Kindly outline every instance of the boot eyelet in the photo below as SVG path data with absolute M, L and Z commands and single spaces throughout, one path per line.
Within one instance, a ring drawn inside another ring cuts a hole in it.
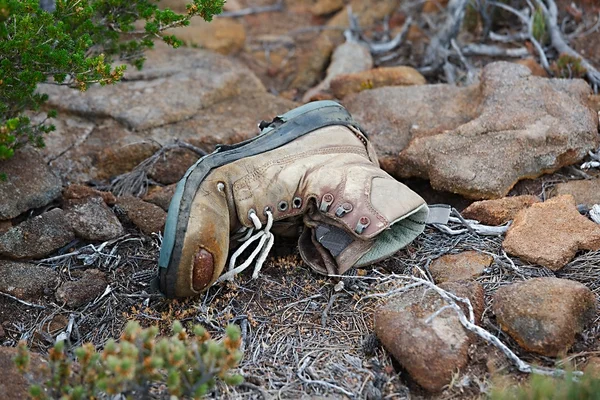
M 223 192 L 225 188 L 225 184 L 222 182 L 218 182 L 217 185 L 217 189 L 219 192 Z
M 267 216 L 268 211 L 269 212 L 272 212 L 272 210 L 270 206 L 266 206 L 263 211 L 263 215 Z
M 321 200 L 320 209 L 321 212 L 327 212 L 334 200 L 334 196 L 329 193 L 325 193 L 327 194 L 324 194 Z
M 353 207 L 352 204 L 348 203 L 343 203 L 337 208 L 335 214 L 337 217 L 341 217 L 346 214 L 352 211 Z
M 370 220 L 368 217 L 364 216 L 362 217 L 361 217 L 357 223 L 355 230 L 356 233 L 361 234 L 370 224 Z
M 285 201 L 280 201 L 278 204 L 278 210 L 282 212 L 285 212 L 288 208 L 288 203 Z
M 301 208 L 302 204 L 302 199 L 299 197 L 294 197 L 292 203 L 292 207 L 296 209 L 297 209 Z
M 256 211 L 255 210 L 251 208 L 248 212 L 248 216 L 251 220 L 251 217 L 249 217 L 253 214 L 256 214 Z

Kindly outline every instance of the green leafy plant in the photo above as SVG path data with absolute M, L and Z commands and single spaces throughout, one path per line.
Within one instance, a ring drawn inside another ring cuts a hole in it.
M 539 8 L 537 8 L 533 15 L 532 31 L 532 35 L 539 43 L 544 44 L 549 41 L 549 36 L 546 24 L 546 20 L 543 11 Z
M 237 365 L 243 356 L 239 349 L 241 341 L 239 329 L 234 325 L 227 326 L 225 338 L 220 342 L 215 342 L 201 325 L 193 326 L 193 335 L 189 335 L 178 320 L 173 325 L 172 337 L 158 338 L 158 327 L 141 328 L 137 321 L 128 323 L 119 341 L 109 340 L 99 353 L 92 344 L 85 344 L 74 351 L 77 361 L 71 360 L 67 354 L 64 341 L 58 342 L 49 352 L 48 365 L 42 370 L 48 379 L 41 384 L 33 384 L 30 388 L 30 395 L 34 400 L 51 399 L 73 400 L 103 398 L 103 396 L 121 394 L 128 398 L 148 398 L 153 383 L 165 383 L 170 394 L 177 397 L 184 396 L 198 399 L 214 387 L 217 379 L 221 379 L 226 383 L 232 385 L 240 384 L 243 378 L 239 375 L 232 375 L 229 371 Z M 15 361 L 18 370 L 27 376 L 30 359 L 29 352 L 24 343 L 20 343 Z
M 491 395 L 491 400 L 596 400 L 600 399 L 600 376 L 597 371 L 586 371 L 585 375 L 575 378 L 571 372 L 562 377 L 555 377 L 539 375 L 534 375 L 526 382 L 518 386 L 510 385 L 499 385 L 493 388 Z
M 587 72 L 586 68 L 581 65 L 581 58 L 573 56 L 566 54 L 561 54 L 557 60 L 551 65 L 551 69 L 555 76 L 559 78 L 565 78 L 569 79 L 578 78 L 583 78 Z
M 39 0 L 0 0 L 0 160 L 11 158 L 17 148 L 28 142 L 38 147 L 43 146 L 43 134 L 53 130 L 53 126 L 47 123 L 47 119 L 33 123 L 31 117 L 36 114 L 47 100 L 47 95 L 35 92 L 38 84 L 44 82 L 69 86 L 84 91 L 92 83 L 103 85 L 115 83 L 121 79 L 125 70 L 125 65 L 113 66 L 113 61 L 128 62 L 138 68 L 142 67 L 144 60 L 144 51 L 153 47 L 153 40 L 157 38 L 176 48 L 183 43 L 174 36 L 162 33 L 167 29 L 187 25 L 192 17 L 199 16 L 208 21 L 223 10 L 224 0 L 194 0 L 188 4 L 186 14 L 178 14 L 168 9 L 160 10 L 155 0 L 56 0 L 52 12 L 41 9 Z M 46 115 L 49 119 L 57 114 L 53 110 Z M 143 29 L 138 27 L 137 21 L 144 21 Z

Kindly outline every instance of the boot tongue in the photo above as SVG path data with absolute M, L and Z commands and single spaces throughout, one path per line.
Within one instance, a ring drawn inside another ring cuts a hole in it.
M 305 216 L 305 223 L 306 227 L 303 232 L 298 243 L 299 247 L 300 253 L 305 263 L 318 273 L 330 275 L 341 275 L 356 264 L 356 262 L 368 252 L 373 245 L 373 240 L 360 240 L 348 233 L 342 228 L 319 221 L 312 220 L 308 217 L 309 213 Z
M 318 225 L 315 230 L 316 240 L 324 247 L 335 257 L 339 256 L 354 240 L 352 237 L 343 230 L 334 226 L 322 224 L 324 225 Z

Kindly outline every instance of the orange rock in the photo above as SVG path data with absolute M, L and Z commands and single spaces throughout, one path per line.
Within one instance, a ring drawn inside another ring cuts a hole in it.
M 87 199 L 91 197 L 101 197 L 107 205 L 114 205 L 116 201 L 115 196 L 110 192 L 106 192 L 97 190 L 91 187 L 84 185 L 77 184 L 73 184 L 65 188 L 63 192 L 63 201 L 67 202 L 70 200 L 83 200 Z
M 398 86 L 421 85 L 426 83 L 425 79 L 416 69 L 406 66 L 399 66 L 395 67 L 386 67 L 373 69 L 366 71 L 350 74 L 341 75 L 331 80 L 330 86 L 331 90 L 335 97 L 341 99 L 351 94 L 366 90 L 389 86 Z
M 340 10 L 344 5 L 344 0 L 318 0 L 310 9 L 311 14 L 318 16 L 323 16 L 328 15 Z
M 451 282 L 473 279 L 482 274 L 485 268 L 489 267 L 493 261 L 493 257 L 489 255 L 483 254 L 476 251 L 467 251 L 456 254 L 451 254 L 445 255 L 434 260 L 430 266 L 429 270 L 433 278 L 436 283 Z
M 523 195 L 503 198 L 494 200 L 487 200 L 475 202 L 461 212 L 463 217 L 477 220 L 483 224 L 492 225 L 501 225 L 513 219 L 519 211 L 528 207 L 535 203 L 541 202 L 537 196 L 529 195 Z
M 578 250 L 600 250 L 600 226 L 579 213 L 572 195 L 562 195 L 543 202 L 534 204 L 528 208 L 521 211 L 517 214 L 511 227 L 507 233 L 503 245 L 504 249 L 511 255 L 517 256 L 528 262 L 544 266 L 554 271 L 561 269 L 572 259 Z
M 427 391 L 434 392 L 442 390 L 452 379 L 454 373 L 468 364 L 468 349 L 474 338 L 465 329 L 460 322 L 457 314 L 454 310 L 446 309 L 433 317 L 434 313 L 448 304 L 434 291 L 421 288 L 417 288 L 391 298 L 374 313 L 374 330 L 386 350 L 390 352 L 414 380 Z M 440 285 L 440 287 L 461 297 L 468 297 L 473 305 L 477 320 L 484 305 L 483 290 L 480 284 L 473 282 L 453 282 Z
M 526 350 L 548 356 L 554 357 L 569 349 L 575 341 L 575 336 L 583 330 L 594 319 L 596 312 L 596 302 L 595 295 L 585 285 L 571 280 L 548 277 L 531 279 L 499 288 L 495 293 L 493 299 L 493 310 L 501 328 L 511 336 L 522 347 Z

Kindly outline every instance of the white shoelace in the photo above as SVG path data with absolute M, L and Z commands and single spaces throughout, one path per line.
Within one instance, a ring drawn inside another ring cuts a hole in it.
M 237 241 L 244 242 L 234 253 L 231 257 L 229 264 L 228 272 L 220 276 L 217 281 L 220 282 L 227 280 L 233 280 L 234 277 L 246 269 L 256 260 L 252 278 L 256 279 L 274 243 L 274 236 L 271 230 L 273 223 L 273 216 L 270 210 L 266 210 L 267 222 L 264 229 L 262 230 L 262 224 L 254 211 L 248 214 L 254 225 L 254 228 L 242 228 L 238 233 L 247 233 Z M 235 267 L 235 263 L 238 257 L 256 240 L 259 240 L 258 245 L 245 262 L 237 267 Z M 257 232 L 253 235 L 256 230 Z

